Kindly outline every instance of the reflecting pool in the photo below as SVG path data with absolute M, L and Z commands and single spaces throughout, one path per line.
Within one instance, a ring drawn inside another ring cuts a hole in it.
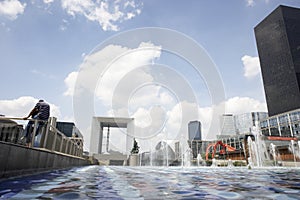
M 235 167 L 229 168 L 221 167 L 217 168 L 203 167 L 190 167 L 186 168 L 176 167 L 130 167 L 108 166 L 88 166 L 86 167 L 74 168 L 67 170 L 59 170 L 32 176 L 25 177 L 6 180 L 0 182 L 0 199 L 174 199 L 262 199 L 278 199 L 282 200 L 293 199 L 300 199 L 300 168 L 257 168 L 251 169 Z

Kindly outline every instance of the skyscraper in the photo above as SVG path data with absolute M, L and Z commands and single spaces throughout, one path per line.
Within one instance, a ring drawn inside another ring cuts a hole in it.
M 220 135 L 225 136 L 229 136 L 236 135 L 235 125 L 234 121 L 234 117 L 233 114 L 222 114 L 224 115 L 220 116 L 220 128 L 221 132 Z
M 201 123 L 198 121 L 190 121 L 188 125 L 188 131 L 189 137 L 189 141 L 196 140 L 201 140 Z
M 300 107 L 300 9 L 284 6 L 279 6 L 261 22 L 255 27 L 255 33 L 257 46 L 259 55 L 262 74 L 265 92 L 269 116 L 271 116 L 296 109 Z
M 237 134 L 248 134 L 252 132 L 253 131 L 253 127 L 256 126 L 256 122 L 258 122 L 268 117 L 268 113 L 264 112 L 249 112 L 251 113 L 246 113 L 234 115 L 234 119 L 236 131 Z

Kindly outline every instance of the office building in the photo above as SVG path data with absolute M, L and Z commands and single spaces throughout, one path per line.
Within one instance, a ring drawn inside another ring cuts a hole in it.
M 269 15 L 255 27 L 255 36 L 259 55 L 262 74 L 269 116 L 272 116 L 300 108 L 300 9 L 284 6 L 279 6 Z
M 236 133 L 234 121 L 234 116 L 231 114 L 222 114 L 224 115 L 220 116 L 220 126 L 221 134 L 220 132 L 221 137 L 224 136 L 231 136 L 236 135 Z
M 61 132 L 68 137 L 77 137 L 81 138 L 83 137 L 81 133 L 78 128 L 77 128 L 73 122 L 56 122 L 56 128 Z
M 18 143 L 23 131 L 23 125 L 18 124 L 14 121 L 6 118 L 3 117 L 5 116 L 0 116 L 0 141 L 15 143 Z
M 236 132 L 236 134 L 240 135 L 243 134 L 247 134 L 251 133 L 254 126 L 256 126 L 256 122 L 258 122 L 268 117 L 268 113 L 264 112 L 249 112 L 251 113 L 246 113 L 234 115 L 234 120 Z
M 273 116 L 261 121 L 260 123 L 262 134 L 270 138 L 271 137 L 299 137 L 300 135 L 300 109 L 299 109 Z M 289 141 L 291 140 L 290 138 Z
M 192 153 L 192 158 L 197 158 L 198 154 L 201 154 L 199 155 L 204 156 L 206 151 L 206 149 L 211 142 L 211 141 L 194 140 L 193 141 L 189 141 L 189 144 L 188 142 L 190 149 L 191 147 Z
M 188 129 L 189 141 L 196 140 L 201 140 L 201 125 L 200 121 L 190 121 L 188 125 Z

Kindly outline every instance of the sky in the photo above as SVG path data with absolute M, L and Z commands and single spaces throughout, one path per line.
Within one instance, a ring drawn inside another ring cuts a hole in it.
M 267 111 L 254 32 L 253 28 L 279 5 L 285 5 L 300 8 L 300 0 L 242 0 L 228 1 L 206 0 L 153 0 L 149 1 L 135 0 L 27 0 L 0 0 L 0 63 L 1 69 L 0 90 L 0 113 L 8 117 L 25 117 L 38 100 L 43 99 L 51 105 L 51 116 L 57 117 L 59 121 L 74 121 L 85 137 L 85 149 L 89 151 L 91 124 L 91 116 L 134 117 L 136 127 L 140 135 L 136 136 L 146 152 L 146 138 L 152 138 L 151 145 L 162 139 L 168 141 L 186 137 L 188 121 L 201 120 L 204 139 L 214 139 L 218 131 L 219 125 L 214 123 L 221 113 L 237 114 L 255 111 Z M 111 147 L 122 151 L 125 142 L 115 137 L 111 143 Z M 115 135 L 121 134 L 119 130 L 115 130 Z

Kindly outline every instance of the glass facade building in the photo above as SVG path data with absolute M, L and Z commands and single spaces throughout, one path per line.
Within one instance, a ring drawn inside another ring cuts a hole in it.
M 205 155 L 206 150 L 208 146 L 211 142 L 211 141 L 194 140 L 190 141 L 188 141 L 189 147 L 191 148 L 192 152 L 192 157 L 193 159 L 197 158 L 198 154 L 201 154 L 203 156 Z M 203 158 L 204 160 L 204 157 L 202 157 Z
M 260 121 L 268 117 L 268 113 L 264 112 L 253 112 L 249 113 L 245 113 L 236 115 L 234 117 L 236 132 L 238 135 L 242 134 L 246 134 L 251 133 L 253 126 L 255 126 L 255 123 Z
M 300 109 L 298 109 L 292 111 L 273 116 L 261 121 L 260 124 L 261 130 L 263 135 L 267 136 L 288 137 L 299 137 L 300 135 Z
M 248 112 L 250 113 L 246 113 L 234 115 L 230 114 L 222 115 L 221 118 L 221 131 L 220 135 L 217 135 L 217 139 L 222 139 L 224 138 L 233 137 L 237 135 L 250 134 L 257 121 L 258 123 L 262 120 L 267 118 L 269 113 L 265 112 Z
M 300 9 L 284 6 L 278 6 L 275 10 L 256 26 L 254 30 L 255 32 L 256 41 L 259 55 L 263 81 L 268 109 L 269 116 L 272 116 L 300 108 Z M 272 118 L 271 123 L 276 123 L 276 118 Z
M 188 128 L 188 132 L 190 142 L 192 140 L 201 140 L 201 123 L 198 121 L 191 121 L 190 123 L 189 121 Z
M 77 128 L 73 122 L 57 122 L 56 124 L 56 128 L 61 132 L 68 137 L 77 137 L 81 138 L 83 137 L 81 133 L 78 128 Z
M 231 136 L 236 135 L 235 125 L 234 120 L 234 116 L 231 114 L 225 114 L 220 117 L 220 128 L 221 132 L 220 135 L 223 136 Z

